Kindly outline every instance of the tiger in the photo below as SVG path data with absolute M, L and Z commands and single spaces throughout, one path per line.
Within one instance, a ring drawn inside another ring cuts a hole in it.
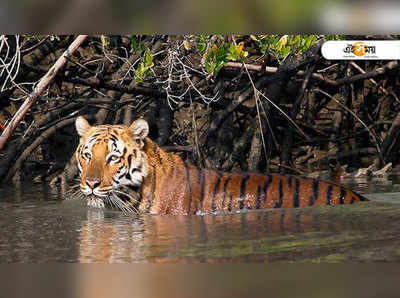
M 102 208 L 115 207 L 123 211 L 151 214 L 191 215 L 212 214 L 248 210 L 278 208 L 293 208 L 311 206 L 350 204 L 368 200 L 355 192 L 342 186 L 311 178 L 273 173 L 266 174 L 252 173 L 231 173 L 205 168 L 199 168 L 181 158 L 178 154 L 165 151 L 148 137 L 149 125 L 144 119 L 136 119 L 130 126 L 120 125 L 105 125 L 91 126 L 84 117 L 78 116 L 75 122 L 76 129 L 80 139 L 76 152 L 76 158 L 80 176 L 80 191 L 87 199 L 87 206 Z

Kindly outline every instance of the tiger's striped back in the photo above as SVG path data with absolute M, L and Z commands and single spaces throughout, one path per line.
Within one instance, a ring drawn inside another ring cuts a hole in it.
M 272 174 L 265 175 L 255 174 L 243 174 L 221 173 L 216 171 L 206 170 L 199 170 L 200 180 L 193 183 L 196 178 L 187 179 L 187 183 L 191 184 L 194 200 L 198 202 L 197 206 L 190 206 L 189 212 L 193 212 L 200 211 L 205 213 L 221 211 L 229 211 L 247 209 L 288 208 L 292 208 L 310 206 L 348 204 L 366 200 L 365 198 L 343 187 L 319 180 L 286 175 Z
M 246 209 L 287 208 L 328 205 L 351 204 L 367 199 L 346 188 L 320 180 L 287 175 L 272 174 L 264 175 L 252 173 L 226 173 L 208 169 L 200 169 L 188 164 L 184 163 L 178 155 L 165 152 L 150 140 L 146 140 L 145 149 L 147 157 L 158 156 L 154 159 L 149 157 L 150 175 L 146 178 L 143 187 L 141 209 L 154 214 L 204 214 L 218 212 L 228 212 Z

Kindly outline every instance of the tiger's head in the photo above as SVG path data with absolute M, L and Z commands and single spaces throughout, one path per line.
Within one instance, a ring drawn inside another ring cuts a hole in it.
M 86 119 L 82 117 L 78 117 L 75 123 L 77 131 L 80 137 L 80 143 L 76 151 L 76 158 L 80 174 L 80 188 L 83 194 L 88 197 L 88 205 L 98 207 L 104 207 L 104 203 L 110 202 L 111 198 L 115 197 L 119 198 L 118 193 L 118 189 L 127 186 L 139 187 L 143 182 L 143 180 L 148 174 L 148 168 L 147 157 L 143 150 L 144 144 L 144 140 L 147 136 L 149 131 L 148 123 L 144 120 L 140 119 L 133 122 L 130 126 L 116 125 L 107 125 L 91 126 Z

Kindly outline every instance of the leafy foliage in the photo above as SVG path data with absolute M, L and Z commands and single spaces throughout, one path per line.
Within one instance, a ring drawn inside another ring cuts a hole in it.
M 346 38 L 346 36 L 344 35 L 330 34 L 332 35 L 324 35 L 324 38 L 327 40 L 345 40 Z
M 289 54 L 294 53 L 294 54 L 303 53 L 309 49 L 314 43 L 317 39 L 317 35 L 285 35 L 281 36 L 277 35 L 263 35 L 257 36 L 251 35 L 252 39 L 256 42 L 256 44 L 260 49 L 263 54 L 269 54 L 277 58 L 279 61 L 283 61 Z
M 139 64 L 135 72 L 135 79 L 137 83 L 141 83 L 145 77 L 149 72 L 154 65 L 152 53 L 151 55 L 150 50 L 146 49 L 142 57 L 142 61 Z
M 237 44 L 235 41 L 229 42 L 225 40 L 223 36 L 210 36 L 200 35 L 196 37 L 197 50 L 203 55 L 203 64 L 206 71 L 208 73 L 215 76 L 226 63 L 230 61 L 244 61 L 248 55 L 248 51 L 245 50 L 245 45 L 253 41 L 255 48 L 265 55 L 270 55 L 281 62 L 290 54 L 304 53 L 306 51 L 314 44 L 317 39 L 317 35 L 261 35 L 239 36 L 232 36 L 232 40 L 241 39 L 242 41 Z M 330 39 L 339 39 L 338 35 L 332 35 Z
M 244 45 L 243 41 L 237 45 L 233 43 L 226 43 L 224 42 L 220 45 L 214 44 L 209 51 L 203 54 L 204 64 L 205 70 L 210 74 L 217 74 L 224 65 L 229 61 L 243 61 L 248 54 L 247 52 L 243 50 Z
M 289 54 L 301 54 L 308 50 L 315 42 L 319 37 L 313 34 L 303 35 L 282 35 L 270 34 L 268 35 L 253 35 L 243 36 L 237 35 L 228 37 L 220 35 L 194 35 L 186 36 L 182 43 L 183 48 L 187 51 L 194 51 L 203 58 L 201 60 L 204 71 L 211 76 L 216 76 L 219 72 L 228 62 L 233 61 L 244 62 L 248 55 L 248 51 L 252 48 L 263 55 L 268 55 L 279 63 L 282 63 Z M 135 71 L 135 81 L 141 84 L 154 65 L 151 53 L 147 47 L 141 43 L 137 36 L 132 36 L 131 41 L 132 51 L 141 54 L 142 58 Z M 327 35 L 324 37 L 328 40 L 344 39 L 344 35 Z
M 134 53 L 138 53 L 142 55 L 141 60 L 137 67 L 135 71 L 135 81 L 138 83 L 144 82 L 143 81 L 154 65 L 153 59 L 153 55 L 151 53 L 149 48 L 139 41 L 137 37 L 133 36 L 132 38 L 131 36 L 131 42 L 132 50 Z
M 132 50 L 134 53 L 139 53 L 143 52 L 150 49 L 146 46 L 142 43 L 140 41 L 136 36 L 132 36 L 131 38 L 131 42 Z

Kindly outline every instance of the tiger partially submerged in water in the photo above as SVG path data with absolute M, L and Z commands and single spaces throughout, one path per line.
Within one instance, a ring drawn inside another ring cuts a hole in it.
M 130 126 L 114 125 L 91 126 L 82 116 L 76 119 L 76 128 L 81 140 L 76 152 L 76 157 L 80 174 L 80 190 L 87 198 L 88 205 L 103 208 L 107 205 L 114 206 L 124 211 L 157 214 L 204 214 L 218 212 L 227 212 L 245 209 L 288 208 L 321 205 L 351 204 L 367 199 L 346 188 L 319 180 L 286 175 L 272 174 L 263 175 L 254 173 L 226 173 L 208 169 L 200 169 L 183 161 L 177 154 L 167 153 L 147 137 L 149 130 L 147 122 L 141 119 L 134 121 Z

